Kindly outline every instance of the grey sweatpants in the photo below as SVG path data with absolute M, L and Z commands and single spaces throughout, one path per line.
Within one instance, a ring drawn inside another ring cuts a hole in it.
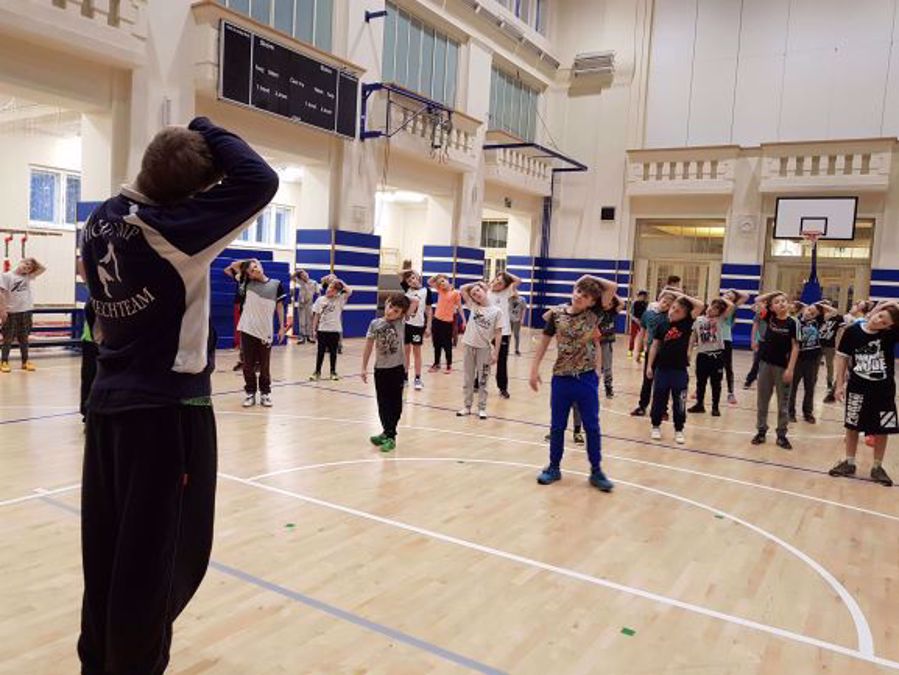
M 784 367 L 776 366 L 760 360 L 757 387 L 757 428 L 760 433 L 766 433 L 768 429 L 768 414 L 771 397 L 776 391 L 778 419 L 777 424 L 777 436 L 781 437 L 786 435 L 788 427 L 788 402 L 790 394 L 790 385 L 783 382 Z
M 312 304 L 297 304 L 296 309 L 298 316 L 298 320 L 299 336 L 310 337 L 312 336 Z
M 474 387 L 476 379 L 478 384 L 478 410 L 485 410 L 487 401 L 487 383 L 489 379 L 492 351 L 491 347 L 476 348 L 468 345 L 463 345 L 464 373 L 463 391 L 465 408 L 471 408 L 473 403 Z
M 613 350 L 614 342 L 612 341 L 600 343 L 601 348 L 602 370 L 604 384 L 606 388 L 611 388 L 613 385 L 613 373 L 612 369 L 613 363 Z

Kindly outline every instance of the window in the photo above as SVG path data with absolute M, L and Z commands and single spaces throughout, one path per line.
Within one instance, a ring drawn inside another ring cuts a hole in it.
M 387 2 L 387 15 L 384 30 L 384 43 L 382 72 L 384 81 L 392 82 L 444 104 L 451 108 L 455 106 L 459 51 L 459 44 L 439 31 Z
M 508 237 L 508 221 L 502 220 L 482 220 L 481 239 L 481 248 L 506 248 Z
M 268 25 L 283 33 L 327 51 L 332 49 L 333 0 L 217 0 L 223 5 L 233 10 L 249 16 L 255 20 Z
M 32 168 L 30 174 L 29 219 L 32 223 L 58 225 L 75 225 L 77 205 L 81 192 L 81 180 L 78 174 L 58 170 L 39 168 Z
M 490 118 L 489 128 L 506 131 L 527 141 L 533 142 L 536 134 L 537 108 L 539 97 L 538 92 L 494 66 L 491 77 Z
M 253 224 L 239 235 L 237 241 L 273 247 L 291 246 L 293 242 L 291 222 L 293 209 L 289 206 L 277 205 L 269 205 L 265 210 L 261 212 Z
M 498 0 L 499 4 L 511 12 L 516 17 L 531 28 L 545 35 L 546 31 L 547 0 Z

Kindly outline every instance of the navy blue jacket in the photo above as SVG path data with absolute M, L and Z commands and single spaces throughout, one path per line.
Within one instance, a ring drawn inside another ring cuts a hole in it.
M 96 209 L 84 227 L 81 251 L 94 308 L 102 333 L 97 373 L 89 406 L 93 412 L 109 412 L 179 403 L 211 394 L 210 374 L 214 368 L 215 337 L 210 324 L 209 268 L 211 263 L 272 199 L 278 187 L 278 177 L 268 164 L 240 138 L 202 117 L 192 121 L 188 128 L 202 133 L 225 177 L 219 185 L 176 204 L 162 207 L 128 187 Z

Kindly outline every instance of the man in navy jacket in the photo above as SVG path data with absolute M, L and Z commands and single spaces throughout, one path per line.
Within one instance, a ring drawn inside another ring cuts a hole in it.
M 88 406 L 82 492 L 82 545 L 85 588 L 78 648 L 83 674 L 161 674 L 168 664 L 173 622 L 198 588 L 207 568 L 212 542 L 217 453 L 215 420 L 210 398 L 215 339 L 210 323 L 209 264 L 273 198 L 279 181 L 271 167 L 239 137 L 199 117 L 186 128 L 171 127 L 160 132 L 147 147 L 137 181 L 97 208 L 85 225 L 81 251 L 93 305 L 102 334 L 97 371 Z

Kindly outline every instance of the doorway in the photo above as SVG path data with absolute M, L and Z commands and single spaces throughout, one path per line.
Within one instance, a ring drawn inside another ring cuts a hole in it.
M 827 262 L 822 265 L 819 260 L 818 276 L 824 298 L 831 299 L 840 310 L 846 310 L 857 298 L 867 298 L 870 272 L 868 265 L 856 264 L 834 264 Z M 782 290 L 791 298 L 799 298 L 810 273 L 810 265 L 801 263 L 770 262 L 766 271 L 766 281 L 765 288 L 774 288 Z
M 716 296 L 720 280 L 724 233 L 724 222 L 719 220 L 672 220 L 640 220 L 637 224 L 636 250 L 632 294 L 642 289 L 649 291 L 651 297 L 657 297 L 670 275 L 679 276 L 685 293 L 704 300 L 711 293 Z
M 689 296 L 699 298 L 706 298 L 710 288 L 716 288 L 720 279 L 720 265 L 708 262 L 699 262 L 695 263 L 670 260 L 651 260 L 649 263 L 648 284 L 651 297 L 657 297 L 666 284 L 669 277 L 674 276 L 680 277 L 683 290 Z

